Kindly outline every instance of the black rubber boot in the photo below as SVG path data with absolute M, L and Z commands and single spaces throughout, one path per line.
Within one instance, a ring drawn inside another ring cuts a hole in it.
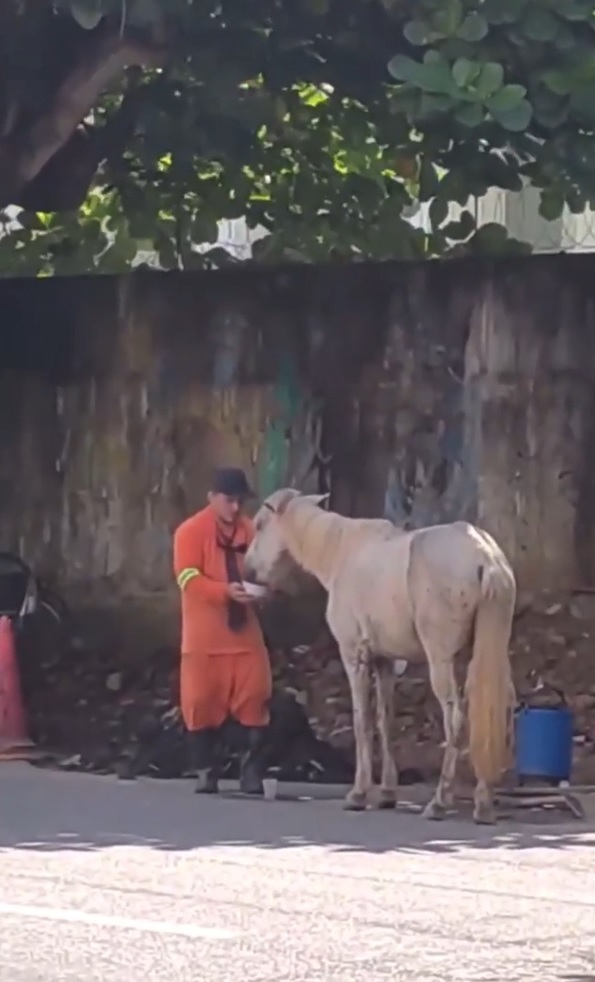
M 218 767 L 217 754 L 218 734 L 216 729 L 203 729 L 189 733 L 192 771 L 196 774 L 195 794 L 216 794 L 218 790 Z
M 240 792 L 249 795 L 263 795 L 263 786 L 262 782 L 264 774 L 263 761 L 263 747 L 266 728 L 247 727 L 243 729 L 245 733 L 245 742 L 247 749 L 242 759 L 240 775 Z

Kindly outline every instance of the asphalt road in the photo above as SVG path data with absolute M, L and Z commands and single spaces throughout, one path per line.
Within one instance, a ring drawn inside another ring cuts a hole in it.
M 579 823 L 552 828 L 502 825 L 494 832 L 460 820 L 434 825 L 411 813 L 343 814 L 337 801 L 279 802 L 197 799 L 186 784 L 149 782 L 123 783 L 110 779 L 38 771 L 25 765 L 1 764 L 0 769 L 0 982 L 319 982 L 355 982 L 460 980 L 464 982 L 595 982 L 595 831 Z

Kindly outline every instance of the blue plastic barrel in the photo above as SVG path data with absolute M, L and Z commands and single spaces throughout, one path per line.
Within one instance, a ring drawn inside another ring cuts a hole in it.
M 519 778 L 538 778 L 552 782 L 568 781 L 571 776 L 573 740 L 573 722 L 572 713 L 566 705 L 554 707 L 521 707 L 516 716 L 516 769 Z

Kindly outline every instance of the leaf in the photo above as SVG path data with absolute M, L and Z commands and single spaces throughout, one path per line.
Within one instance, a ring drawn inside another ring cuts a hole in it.
M 469 200 L 493 186 L 516 190 L 525 182 L 540 191 L 560 188 L 573 209 L 595 193 L 595 0 L 423 0 L 417 4 L 386 0 L 390 21 L 379 4 L 307 0 L 287 16 L 287 5 L 277 0 L 47 0 L 11 0 L 0 8 L 19 6 L 18 31 L 0 31 L 0 45 L 10 77 L 23 76 L 25 106 L 37 104 L 40 85 L 51 101 L 61 80 L 84 59 L 91 38 L 78 26 L 67 51 L 61 47 L 61 28 L 76 26 L 70 11 L 76 8 L 85 25 L 119 31 L 126 11 L 129 41 L 148 39 L 160 8 L 172 43 L 170 64 L 163 73 L 143 65 L 105 80 L 105 94 L 89 92 L 83 123 L 91 135 L 118 118 L 120 107 L 134 97 L 133 134 L 101 164 L 76 220 L 61 213 L 22 219 L 29 226 L 0 246 L 0 274 L 10 268 L 31 273 L 94 271 L 105 247 L 105 268 L 120 273 L 138 233 L 173 266 L 195 262 L 191 243 L 210 238 L 217 219 L 241 216 L 274 232 L 268 243 L 269 262 L 287 256 L 290 245 L 301 261 L 387 257 L 397 249 L 410 257 L 445 254 L 457 241 L 445 237 L 443 225 L 462 236 L 458 246 L 476 230 L 472 216 L 451 224 L 448 204 L 472 209 Z M 403 233 L 404 243 L 394 244 L 412 197 L 429 201 L 433 232 Z M 396 38 L 390 75 L 381 53 L 390 35 Z M 64 57 L 63 70 L 53 76 L 51 66 Z M 28 57 L 37 50 L 47 51 L 47 60 Z M 361 77 L 364 52 L 372 53 Z M 501 249 L 510 251 L 515 245 L 506 239 Z M 107 249 L 117 234 L 118 248 Z
M 490 24 L 512 24 L 519 20 L 526 5 L 526 0 L 486 0 L 483 10 L 485 16 Z
M 435 230 L 441 226 L 448 216 L 449 210 L 449 206 L 448 201 L 441 197 L 436 196 L 432 200 L 429 207 L 429 218 L 433 229 Z
M 159 264 L 162 269 L 174 269 L 179 268 L 179 259 L 176 251 L 172 243 L 166 240 L 162 240 L 160 243 L 158 253 Z
M 527 8 L 521 22 L 521 28 L 524 36 L 530 40 L 540 42 L 550 42 L 555 39 L 558 31 L 558 21 L 554 14 L 545 8 L 534 3 Z
M 397 174 L 405 180 L 410 181 L 414 180 L 417 176 L 419 167 L 417 157 L 411 154 L 396 154 L 393 165 Z
M 474 103 L 461 106 L 455 112 L 455 118 L 464 126 L 473 128 L 478 126 L 485 120 L 485 114 L 482 106 L 478 103 Z
M 400 86 L 393 89 L 390 93 L 390 100 L 388 103 L 388 110 L 391 115 L 400 117 L 404 116 L 409 117 L 414 115 L 419 106 L 419 93 L 411 88 L 406 86 Z
M 125 268 L 133 262 L 137 254 L 137 245 L 135 241 L 128 236 L 124 230 L 116 236 L 111 247 L 107 252 L 111 260 L 116 262 L 116 265 L 120 268 Z
M 558 15 L 566 20 L 574 22 L 585 21 L 591 19 L 592 13 L 592 2 L 583 0 L 566 0 L 558 5 L 557 10 Z
M 506 113 L 518 107 L 525 98 L 526 94 L 526 90 L 525 86 L 517 84 L 510 84 L 504 86 L 492 96 L 487 103 L 487 108 L 493 113 Z
M 452 75 L 455 82 L 459 88 L 464 89 L 479 76 L 482 67 L 480 63 L 472 61 L 467 58 L 458 58 L 455 62 L 452 68 Z
M 542 79 L 547 88 L 554 93 L 560 95 L 567 95 L 573 92 L 576 84 L 571 74 L 560 70 L 552 70 L 543 74 Z
M 443 95 L 423 92 L 421 97 L 416 115 L 421 118 L 429 118 L 437 114 L 447 112 L 451 110 L 453 104 L 452 99 L 449 95 Z
M 442 94 L 452 92 L 454 88 L 449 64 L 434 51 L 431 58 L 421 63 L 403 55 L 397 55 L 389 62 L 388 69 L 390 74 L 398 80 L 414 84 L 426 92 Z
M 424 154 L 421 163 L 419 178 L 419 200 L 424 201 L 429 201 L 437 194 L 440 188 L 440 184 L 436 168 L 430 158 Z
M 448 62 L 441 58 L 434 58 L 430 59 L 425 59 L 423 64 L 419 65 L 419 77 L 418 84 L 424 91 L 434 93 L 446 94 L 454 92 L 454 86 L 450 66 Z
M 194 218 L 191 228 L 191 234 L 192 240 L 195 245 L 202 245 L 216 243 L 218 239 L 219 230 L 217 221 L 211 216 L 198 213 Z
M 469 186 L 464 176 L 457 170 L 451 170 L 446 173 L 441 182 L 440 189 L 441 195 L 448 200 L 454 202 L 462 207 L 466 206 L 470 195 Z
M 87 30 L 94 30 L 100 23 L 104 15 L 102 0 L 70 0 L 70 7 L 72 15 L 81 28 Z
M 504 244 L 506 256 L 528 256 L 532 254 L 533 248 L 531 244 L 527 242 L 519 240 L 509 235 Z
M 396 80 L 409 83 L 413 83 L 417 81 L 419 77 L 419 73 L 420 63 L 405 55 L 397 54 L 389 62 L 387 67 L 389 72 Z
M 532 104 L 535 112 L 556 113 L 563 109 L 567 113 L 568 105 L 568 101 L 567 97 L 559 96 L 543 85 L 538 87 L 534 87 L 531 96 Z
M 572 64 L 568 63 L 568 68 L 545 72 L 542 77 L 543 82 L 551 92 L 560 95 L 568 95 L 580 92 L 592 93 L 595 82 L 595 55 L 590 52 L 575 60 Z
M 476 221 L 474 217 L 468 210 L 463 210 L 458 220 L 450 222 L 441 229 L 442 233 L 449 239 L 459 241 L 465 240 L 473 233 L 476 228 Z
M 533 116 L 537 123 L 549 129 L 556 130 L 566 122 L 569 114 L 567 101 L 563 101 L 556 107 L 547 106 L 543 108 L 537 108 L 534 104 L 533 109 Z M 595 103 L 591 95 L 582 102 L 573 96 L 571 100 L 571 106 L 573 111 L 581 114 L 585 108 L 588 119 L 595 121 Z
M 472 43 L 477 43 L 482 40 L 487 36 L 489 29 L 486 19 L 478 13 L 469 13 L 465 18 L 456 32 L 456 36 L 460 39 Z
M 42 213 L 23 211 L 18 214 L 18 221 L 21 226 L 28 231 L 43 231 L 45 227 L 44 216 Z
M 595 100 L 591 90 L 586 90 L 573 93 L 570 98 L 569 105 L 572 112 L 584 117 L 591 122 L 595 122 Z M 559 111 L 558 115 L 553 117 L 553 121 L 554 125 L 558 126 L 568 118 L 568 106 L 565 102 Z
M 432 20 L 432 26 L 440 35 L 448 37 L 456 34 L 462 22 L 464 10 L 461 0 L 441 0 Z
M 502 86 L 504 78 L 504 70 L 501 64 L 494 62 L 485 62 L 481 67 L 480 73 L 476 85 L 477 91 L 482 100 L 485 100 L 494 93 Z
M 423 58 L 423 64 L 435 64 L 444 63 L 445 59 L 442 53 L 437 50 L 431 49 L 424 53 Z
M 414 20 L 407 23 L 403 30 L 403 34 L 406 40 L 413 46 L 424 46 L 430 43 L 434 36 L 430 26 L 423 21 Z
M 493 116 L 502 127 L 512 132 L 519 132 L 524 131 L 528 127 L 532 117 L 532 108 L 529 102 L 524 98 L 517 106 L 510 110 L 503 112 L 492 112 Z
M 504 158 L 498 153 L 493 152 L 485 155 L 481 167 L 482 173 L 488 186 L 500 188 L 512 191 L 522 191 L 523 183 L 518 171 L 518 162 L 514 157 L 510 161 Z
M 459 58 L 473 58 L 475 53 L 469 43 L 455 36 L 450 38 L 445 39 L 440 42 L 440 51 L 443 57 L 452 64 Z
M 564 195 L 560 189 L 556 188 L 550 188 L 542 191 L 539 207 L 539 213 L 541 217 L 548 221 L 555 221 L 559 219 L 563 212 L 565 202 Z
M 498 223 L 493 222 L 480 226 L 477 230 L 472 240 L 474 248 L 479 252 L 502 254 L 508 240 L 508 231 L 504 226 Z
M 558 30 L 554 42 L 556 47 L 559 51 L 566 52 L 570 51 L 575 48 L 576 40 L 575 29 L 568 24 L 560 23 L 558 25 Z
M 573 188 L 566 192 L 566 204 L 570 212 L 575 215 L 579 215 L 583 213 L 587 205 L 586 195 L 579 190 L 574 188 Z

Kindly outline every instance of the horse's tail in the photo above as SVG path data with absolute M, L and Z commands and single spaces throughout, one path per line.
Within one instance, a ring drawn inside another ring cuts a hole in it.
M 477 779 L 492 785 L 499 780 L 510 761 L 512 726 L 515 696 L 509 657 L 509 647 L 516 596 L 516 587 L 513 574 L 507 566 L 498 563 L 480 568 L 481 597 L 476 611 L 472 657 L 469 667 L 466 684 L 468 707 L 470 757 Z

